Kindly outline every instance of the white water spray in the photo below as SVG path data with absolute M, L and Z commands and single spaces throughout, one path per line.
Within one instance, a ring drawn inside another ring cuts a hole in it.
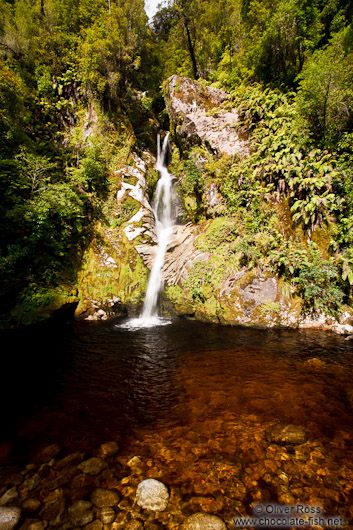
M 130 320 L 124 327 L 147 327 L 158 325 L 168 324 L 169 320 L 161 319 L 158 315 L 158 302 L 159 294 L 163 285 L 163 268 L 166 250 L 171 238 L 173 231 L 174 220 L 172 214 L 172 180 L 167 167 L 169 160 L 169 132 L 164 139 L 162 147 L 160 137 L 158 134 L 157 143 L 157 159 L 156 168 L 159 173 L 159 179 L 157 184 L 156 195 L 153 210 L 155 218 L 155 226 L 158 244 L 155 258 L 150 275 L 147 288 L 143 310 L 141 316 L 137 319 Z

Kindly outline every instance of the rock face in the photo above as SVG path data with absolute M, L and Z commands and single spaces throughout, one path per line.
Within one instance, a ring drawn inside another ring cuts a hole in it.
M 186 519 L 182 526 L 182 530 L 226 530 L 226 526 L 222 519 L 216 516 L 208 514 L 200 513 L 196 513 Z
M 190 144 L 204 144 L 212 153 L 224 153 L 231 156 L 235 155 L 244 156 L 248 154 L 249 150 L 248 141 L 244 138 L 240 138 L 236 128 L 238 121 L 238 115 L 235 109 L 227 110 L 226 106 L 227 94 L 222 90 L 202 85 L 197 82 L 174 74 L 168 81 L 168 90 L 167 107 L 176 135 L 182 142 Z
M 167 487 L 161 482 L 154 479 L 147 479 L 138 484 L 136 495 L 136 501 L 138 505 L 144 509 L 156 512 L 160 512 L 165 510 L 168 504 L 169 500 L 169 493 Z

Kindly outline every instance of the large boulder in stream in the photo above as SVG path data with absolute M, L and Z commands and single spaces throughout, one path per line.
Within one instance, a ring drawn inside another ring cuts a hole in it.
M 147 479 L 138 484 L 136 495 L 136 501 L 138 505 L 144 509 L 151 511 L 158 512 L 164 511 L 168 505 L 169 499 L 169 493 L 167 487 L 161 482 L 157 480 L 153 479 Z

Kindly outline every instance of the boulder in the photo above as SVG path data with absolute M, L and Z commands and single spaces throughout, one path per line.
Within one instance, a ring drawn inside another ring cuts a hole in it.
M 16 527 L 19 522 L 21 514 L 21 510 L 17 507 L 0 507 L 0 530 L 11 530 Z
M 167 487 L 161 482 L 157 480 L 153 479 L 147 479 L 138 484 L 136 495 L 136 501 L 138 505 L 144 509 L 157 512 L 165 511 L 169 501 L 169 493 Z

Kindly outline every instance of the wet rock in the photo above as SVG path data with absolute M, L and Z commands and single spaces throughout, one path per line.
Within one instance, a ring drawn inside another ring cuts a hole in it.
M 147 479 L 138 484 L 136 495 L 136 501 L 139 506 L 145 509 L 158 512 L 165 510 L 168 504 L 169 500 L 169 493 L 167 487 L 161 482 L 154 479 Z
M 351 335 L 353 332 L 353 326 L 348 324 L 343 324 L 335 323 L 332 327 L 332 331 L 338 334 L 345 335 Z
M 3 506 L 10 503 L 15 500 L 18 496 L 18 492 L 16 487 L 12 487 L 3 494 L 0 498 L 0 506 Z
M 0 507 L 0 530 L 11 530 L 16 527 L 20 519 L 21 514 L 21 510 L 17 507 Z
M 99 510 L 98 515 L 98 517 L 103 524 L 109 524 L 113 522 L 115 520 L 116 514 L 113 508 L 106 506 L 108 507 L 103 507 Z
M 27 494 L 27 492 L 31 491 L 37 488 L 40 483 L 41 479 L 40 475 L 36 473 L 24 481 L 22 485 L 19 487 L 19 491 L 21 495 L 23 495 Z
M 226 530 L 226 526 L 222 519 L 217 516 L 208 514 L 200 513 L 196 513 L 189 517 L 185 520 L 182 526 L 182 530 Z
M 33 520 L 27 522 L 25 530 L 44 530 L 48 525 L 48 521 L 42 520 Z M 22 530 L 22 526 L 21 529 Z
M 299 324 L 299 328 L 310 329 L 323 329 L 327 330 L 332 328 L 336 322 L 334 318 L 323 313 L 319 311 L 313 311 L 313 312 L 303 316 Z
M 302 426 L 298 425 L 290 424 L 286 424 L 280 423 L 270 428 L 266 433 L 266 437 L 268 441 L 275 443 L 282 444 L 286 444 L 299 445 L 304 443 L 308 440 L 308 436 L 305 430 Z
M 113 441 L 102 444 L 97 451 L 97 456 L 102 458 L 114 456 L 119 450 L 118 444 L 114 441 Z
M 43 502 L 45 503 L 41 510 L 40 515 L 42 519 L 50 521 L 52 525 L 56 525 L 61 522 L 66 509 L 66 504 L 65 500 L 63 496 L 63 490 L 59 489 L 49 493 Z
M 103 526 L 102 522 L 99 520 L 94 520 L 94 521 L 84 527 L 85 530 L 102 530 Z
M 114 522 L 109 525 L 110 530 L 125 530 L 127 522 L 128 522 L 128 513 L 126 512 L 122 512 L 118 513 Z
M 93 457 L 93 458 L 87 460 L 83 462 L 79 465 L 77 466 L 79 470 L 81 470 L 84 474 L 95 475 L 99 474 L 103 469 L 107 467 L 107 463 L 102 460 L 102 459 L 97 457 Z
M 326 366 L 325 362 L 320 359 L 315 357 L 315 358 L 308 359 L 304 364 L 309 367 L 315 369 L 325 369 L 326 367 Z
M 132 520 L 134 521 L 130 521 L 125 527 L 125 530 L 143 530 L 144 528 L 144 526 L 142 522 L 137 520 Z
M 95 506 L 100 508 L 105 507 L 110 507 L 114 506 L 118 504 L 120 500 L 120 498 L 117 492 L 113 490 L 110 490 L 102 488 L 96 488 L 92 493 L 91 497 L 91 501 Z
M 52 444 L 43 448 L 34 455 L 33 461 L 36 463 L 44 463 L 49 461 L 57 456 L 60 452 L 60 446 L 56 444 Z
M 95 483 L 94 482 L 94 477 L 91 475 L 86 475 L 83 473 L 75 476 L 70 483 L 70 487 L 69 496 L 73 502 L 87 497 L 90 493 L 94 487 Z
M 80 452 L 76 452 L 70 454 L 63 458 L 59 460 L 55 463 L 55 468 L 60 469 L 61 469 L 72 466 L 76 466 L 82 461 L 84 457 L 84 453 Z
M 26 499 L 22 505 L 22 510 L 26 513 L 31 514 L 37 512 L 41 506 L 41 504 L 39 500 L 30 498 L 31 499 Z
M 92 503 L 88 501 L 79 500 L 70 507 L 68 511 L 70 520 L 74 525 L 79 526 L 84 526 L 92 522 L 94 518 L 94 514 L 92 510 Z

